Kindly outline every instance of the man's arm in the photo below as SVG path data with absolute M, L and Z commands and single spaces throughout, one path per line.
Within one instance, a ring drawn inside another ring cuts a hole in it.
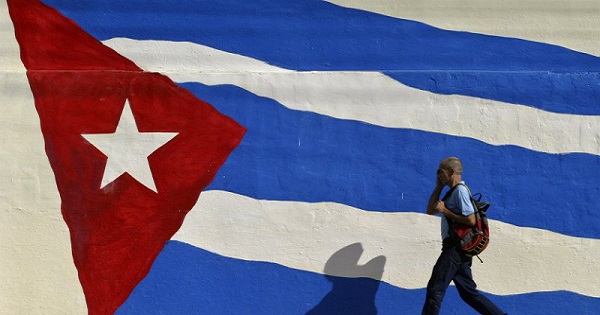
M 430 215 L 434 215 L 440 212 L 436 209 L 436 205 L 441 201 L 439 200 L 441 192 L 443 188 L 443 185 L 441 185 L 438 180 L 438 182 L 431 195 L 429 199 L 426 211 L 426 213 Z
M 436 210 L 455 222 L 471 226 L 474 226 L 476 222 L 475 214 L 474 213 L 470 215 L 465 217 L 466 216 L 459 215 L 451 211 L 445 207 L 445 203 L 441 200 L 436 206 Z

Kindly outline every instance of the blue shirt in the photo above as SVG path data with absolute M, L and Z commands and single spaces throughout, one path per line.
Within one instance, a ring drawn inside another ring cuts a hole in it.
M 469 191 L 465 185 L 464 180 L 459 183 L 464 185 L 457 185 L 455 189 L 445 201 L 445 206 L 451 211 L 455 213 L 466 217 L 475 213 L 474 209 L 470 199 L 470 195 Z M 448 220 L 442 216 L 441 225 L 441 234 L 442 240 L 449 237 L 449 229 Z

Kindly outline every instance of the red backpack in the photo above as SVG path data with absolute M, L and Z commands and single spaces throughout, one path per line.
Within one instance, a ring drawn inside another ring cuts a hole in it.
M 489 243 L 489 227 L 486 212 L 490 206 L 489 202 L 481 201 L 482 196 L 481 193 L 474 194 L 479 198 L 474 198 L 469 189 L 465 184 L 460 183 L 459 185 L 465 186 L 469 192 L 470 198 L 474 208 L 476 222 L 474 226 L 467 225 L 454 222 L 446 217 L 450 226 L 451 236 L 458 240 L 459 240 L 461 249 L 465 252 L 466 256 L 470 257 L 475 256 L 483 263 L 481 259 L 478 255 L 485 250 Z M 449 191 L 444 198 L 444 199 L 448 197 L 452 191 Z

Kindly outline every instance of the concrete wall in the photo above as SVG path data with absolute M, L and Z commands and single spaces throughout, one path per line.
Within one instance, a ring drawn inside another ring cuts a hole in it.
M 492 242 L 472 268 L 480 289 L 509 314 L 595 314 L 600 306 L 600 216 L 595 208 L 600 192 L 600 18 L 600 5 L 593 1 L 327 1 L 218 0 L 196 1 L 0 0 L 0 135 L 2 142 L 0 192 L 0 314 L 331 314 L 419 314 L 430 272 L 440 251 L 440 217 L 423 214 L 439 161 L 446 156 L 459 156 L 465 165 L 464 180 L 491 203 Z M 442 314 L 475 314 L 450 287 Z

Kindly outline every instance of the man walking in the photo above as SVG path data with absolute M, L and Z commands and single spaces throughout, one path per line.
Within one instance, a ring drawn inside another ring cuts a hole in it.
M 451 281 L 453 281 L 462 299 L 470 306 L 481 314 L 498 315 L 506 314 L 477 290 L 471 273 L 472 258 L 466 256 L 451 236 L 449 221 L 471 225 L 476 223 L 474 211 L 469 192 L 462 180 L 462 163 L 458 158 L 450 157 L 441 161 L 437 174 L 436 185 L 430 197 L 426 212 L 430 215 L 442 214 L 441 229 L 443 244 L 442 252 L 438 258 L 427 286 L 426 300 L 421 315 L 439 314 L 443 298 Z M 440 195 L 444 186 L 449 186 L 450 190 L 441 202 Z

